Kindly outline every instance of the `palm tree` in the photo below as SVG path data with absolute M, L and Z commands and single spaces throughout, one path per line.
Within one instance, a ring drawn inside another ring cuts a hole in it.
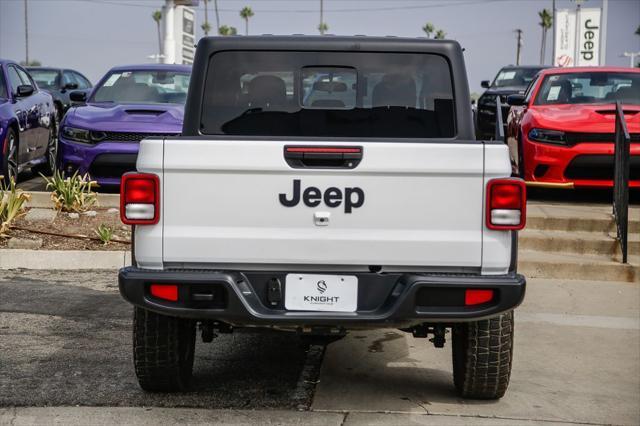
M 223 25 L 221 26 L 220 26 L 218 31 L 219 35 L 226 36 L 237 35 L 237 30 L 236 28 L 232 26 Z
M 152 13 L 152 17 L 153 19 L 156 23 L 157 28 L 158 46 L 158 55 L 162 54 L 162 45 L 161 36 L 160 23 L 162 19 L 162 12 L 159 10 L 157 10 Z
M 438 29 L 435 34 L 434 39 L 440 40 L 445 39 L 446 35 L 446 33 L 444 30 L 440 29 Z
M 240 11 L 240 15 L 245 21 L 245 35 L 248 35 L 249 31 L 249 18 L 253 17 L 254 13 L 250 7 L 246 6 Z
M 538 13 L 540 20 L 539 24 L 542 28 L 542 37 L 540 55 L 540 64 L 544 65 L 545 60 L 546 40 L 547 31 L 552 27 L 553 18 L 551 14 L 547 9 L 544 9 Z
M 431 38 L 431 34 L 433 34 L 435 30 L 435 26 L 432 23 L 428 22 L 422 27 L 422 29 L 425 33 L 427 37 L 427 38 Z
M 328 23 L 322 22 L 318 25 L 318 29 L 321 35 L 324 35 L 326 31 L 328 31 L 329 28 L 327 24 Z
M 205 36 L 208 36 L 208 34 L 211 29 L 211 25 L 209 24 L 208 17 L 208 3 L 207 5 L 208 0 L 204 0 L 204 8 L 205 20 L 201 27 L 203 30 L 205 34 Z

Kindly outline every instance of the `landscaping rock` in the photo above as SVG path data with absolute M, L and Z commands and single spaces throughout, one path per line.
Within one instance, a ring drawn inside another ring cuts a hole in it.
M 92 210 L 90 211 L 83 212 L 85 213 L 83 214 L 89 217 L 93 217 L 97 216 L 97 212 Z
M 33 239 L 15 238 L 16 237 L 9 239 L 8 244 L 7 242 L 7 247 L 11 249 L 29 249 L 33 250 L 38 249 L 42 246 L 43 242 L 42 239 Z
M 31 208 L 25 216 L 25 220 L 31 222 L 53 222 L 57 215 L 58 211 L 53 209 L 37 208 Z
M 112 214 L 116 214 L 120 211 L 119 210 L 118 208 L 109 208 L 107 211 L 108 213 Z
M 76 213 L 71 212 L 73 213 L 68 213 L 68 217 L 71 219 L 78 219 L 80 214 Z

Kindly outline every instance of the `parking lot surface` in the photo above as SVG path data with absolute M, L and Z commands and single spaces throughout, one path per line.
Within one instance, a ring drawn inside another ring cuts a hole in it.
M 464 401 L 455 396 L 451 377 L 450 348 L 436 349 L 425 339 L 416 339 L 397 330 L 361 331 L 328 346 L 324 355 L 313 345 L 310 351 L 293 335 L 242 333 L 220 336 L 211 344 L 197 344 L 193 392 L 165 395 L 143 393 L 137 385 L 131 362 L 130 306 L 119 298 L 115 271 L 93 272 L 4 272 L 0 283 L 0 407 L 66 406 L 62 408 L 8 408 L 0 411 L 0 419 L 26 424 L 56 417 L 61 424 L 82 424 L 82 420 L 119 419 L 124 423 L 151 424 L 156 419 L 193 422 L 224 421 L 229 423 L 358 424 L 640 424 L 640 289 L 636 283 L 541 280 L 529 280 L 526 302 L 516 312 L 515 362 L 510 389 L 501 401 Z M 299 413 L 294 410 L 310 408 L 311 413 Z M 162 407 L 183 407 L 171 412 Z M 75 405 L 94 407 L 75 409 Z

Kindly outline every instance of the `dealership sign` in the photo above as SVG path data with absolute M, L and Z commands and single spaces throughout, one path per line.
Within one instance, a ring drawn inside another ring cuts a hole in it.
M 601 64 L 600 57 L 601 25 L 601 8 L 583 8 L 576 10 L 561 9 L 555 12 L 555 35 L 554 39 L 555 49 L 554 66 L 564 67 L 569 66 L 596 66 Z

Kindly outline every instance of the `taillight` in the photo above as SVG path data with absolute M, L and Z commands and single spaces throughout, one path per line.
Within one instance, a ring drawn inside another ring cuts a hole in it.
M 178 300 L 178 286 L 174 284 L 150 284 L 150 294 L 155 297 L 161 299 L 174 302 Z
M 491 179 L 487 185 L 486 224 L 489 229 L 496 230 L 519 230 L 524 228 L 526 221 L 526 187 L 523 180 L 515 178 Z
M 465 292 L 465 305 L 468 306 L 483 304 L 489 302 L 493 299 L 493 294 L 494 294 L 493 290 L 489 289 L 467 289 Z
M 157 224 L 159 220 L 160 197 L 159 190 L 159 180 L 158 175 L 142 173 L 127 173 L 122 176 L 121 182 L 120 205 L 121 205 L 120 212 L 121 219 L 124 224 L 133 225 Z

